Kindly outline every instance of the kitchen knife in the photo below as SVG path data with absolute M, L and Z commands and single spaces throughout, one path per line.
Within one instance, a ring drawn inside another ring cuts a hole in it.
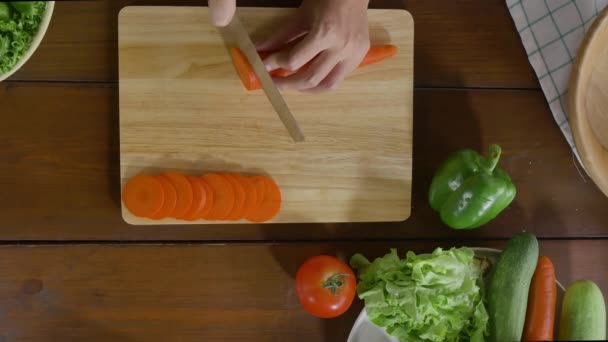
M 304 135 L 295 118 L 289 109 L 287 104 L 266 70 L 262 61 L 248 33 L 240 21 L 236 13 L 229 25 L 223 28 L 220 28 L 220 32 L 225 38 L 230 37 L 233 41 L 240 49 L 246 57 L 259 80 L 266 95 L 282 122 L 295 142 L 301 142 L 305 140 Z

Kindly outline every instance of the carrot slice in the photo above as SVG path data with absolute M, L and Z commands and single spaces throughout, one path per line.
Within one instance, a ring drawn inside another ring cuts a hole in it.
M 173 185 L 175 187 L 177 195 L 177 199 L 176 206 L 171 216 L 172 217 L 180 219 L 185 215 L 191 206 L 193 201 L 193 191 L 192 186 L 189 180 L 183 175 L 179 173 L 175 172 L 168 172 L 163 174 Z
M 233 188 L 235 191 L 235 203 L 233 208 L 229 215 L 228 214 L 227 220 L 237 221 L 243 219 L 244 217 L 245 190 L 243 184 L 237 179 L 236 174 L 223 174 L 232 184 Z
M 162 207 L 164 202 L 164 191 L 161 183 L 156 177 L 148 175 L 137 175 L 129 180 L 126 184 L 123 190 L 122 197 L 124 204 L 131 213 L 136 216 L 149 218 L 155 215 Z
M 163 205 L 159 211 L 150 218 L 155 219 L 159 220 L 166 218 L 170 216 L 175 208 L 177 203 L 177 193 L 175 188 L 172 184 L 165 176 L 159 175 L 160 176 L 155 176 L 160 182 L 163 188 L 164 196 L 164 200 Z
M 275 217 L 280 210 L 282 198 L 280 190 L 278 186 L 271 178 L 264 176 L 257 176 L 253 178 L 255 184 L 262 183 L 264 190 L 263 197 L 261 202 L 254 212 L 247 216 L 247 220 L 254 222 L 265 222 Z
M 235 200 L 235 193 L 232 184 L 223 176 L 219 174 L 208 174 L 202 177 L 209 185 L 212 189 L 214 196 L 214 200 L 213 207 L 208 216 L 210 220 L 223 220 L 227 218 L 234 206 Z
M 262 177 L 263 176 L 254 176 L 249 178 L 255 189 L 257 196 L 255 206 L 253 209 L 251 214 L 253 214 L 253 212 L 257 211 L 258 207 L 260 207 L 265 195 L 265 183 Z
M 214 194 L 212 189 L 208 183 L 206 182 L 204 178 L 200 177 L 199 176 L 199 180 L 201 184 L 205 190 L 207 197 L 204 206 L 202 210 L 199 214 L 199 218 L 205 219 L 209 219 L 209 213 L 210 213 L 214 203 Z
M 191 184 L 193 191 L 193 200 L 191 205 L 189 209 L 183 217 L 184 220 L 193 221 L 200 218 L 200 214 L 204 208 L 206 201 L 206 190 L 201 182 L 199 177 L 187 176 L 186 177 Z
M 261 85 L 250 64 L 246 57 L 239 48 L 232 48 L 230 51 L 233 63 L 243 84 L 247 90 L 256 90 L 261 88 Z M 358 66 L 361 67 L 379 62 L 395 55 L 399 49 L 394 45 L 379 45 L 377 46 L 371 46 L 364 58 Z M 303 71 L 310 67 L 311 61 L 297 70 L 277 69 L 270 72 L 271 77 L 286 77 L 301 71 Z M 260 52 L 260 57 L 263 59 L 273 52 Z
M 245 199 L 241 219 L 251 214 L 256 208 L 258 204 L 258 198 L 256 188 L 254 184 L 249 177 L 244 176 L 240 174 L 233 174 L 237 179 L 243 186 L 245 193 Z

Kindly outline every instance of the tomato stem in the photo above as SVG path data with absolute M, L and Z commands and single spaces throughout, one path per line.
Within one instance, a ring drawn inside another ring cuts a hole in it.
M 346 281 L 346 277 L 350 276 L 349 274 L 345 273 L 338 273 L 333 275 L 326 280 L 325 281 L 323 285 L 323 288 L 329 289 L 333 296 L 338 294 L 338 290 L 343 287 L 343 286 Z

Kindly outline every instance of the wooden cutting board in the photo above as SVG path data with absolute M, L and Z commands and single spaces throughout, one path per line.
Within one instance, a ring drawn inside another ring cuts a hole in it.
M 413 19 L 405 10 L 368 10 L 372 44 L 395 44 L 400 48 L 397 57 L 357 70 L 334 92 L 321 95 L 310 95 L 293 92 L 283 95 L 306 135 L 305 143 L 293 143 L 262 91 L 247 92 L 236 74 L 223 39 L 209 21 L 208 9 L 203 7 L 127 7 L 120 12 L 119 19 L 120 140 L 121 188 L 129 178 L 137 174 L 175 170 L 196 175 L 217 171 L 268 174 L 280 185 L 283 197 L 281 212 L 272 222 L 361 222 L 406 220 L 410 214 L 412 171 Z M 294 9 L 254 8 L 239 8 L 238 15 L 254 39 L 270 34 Z M 183 224 L 187 222 L 170 219 L 155 221 L 135 217 L 122 207 L 124 221 L 133 224 Z M 200 224 L 217 222 L 195 221 Z

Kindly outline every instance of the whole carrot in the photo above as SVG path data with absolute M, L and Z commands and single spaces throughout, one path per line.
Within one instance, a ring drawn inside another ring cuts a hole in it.
M 243 84 L 247 90 L 254 90 L 261 89 L 261 85 L 259 81 L 247 59 L 240 49 L 236 48 L 232 48 L 230 52 L 233 63 Z M 358 66 L 361 67 L 379 62 L 395 55 L 399 49 L 394 45 L 378 45 L 376 46 L 371 46 L 364 58 Z M 273 77 L 286 77 L 296 73 L 297 72 L 306 70 L 310 65 L 310 61 L 309 63 L 294 71 L 283 69 L 282 68 L 271 71 L 270 74 Z M 269 52 L 260 52 L 260 57 L 263 59 L 271 53 Z
M 554 266 L 549 258 L 545 256 L 540 256 L 536 269 L 531 282 L 523 336 L 522 341 L 553 341 L 553 336 L 555 317 L 556 298 L 557 292 Z

